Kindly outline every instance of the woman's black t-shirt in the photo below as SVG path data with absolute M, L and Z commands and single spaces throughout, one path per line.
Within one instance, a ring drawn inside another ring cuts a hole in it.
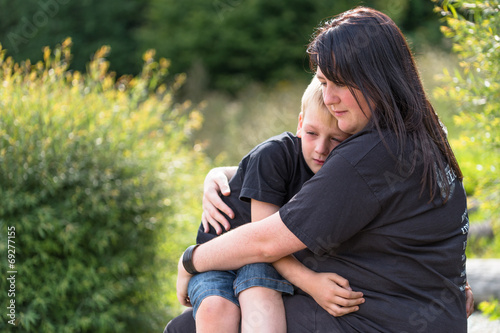
M 328 320 L 314 323 L 319 332 L 329 332 L 329 327 L 349 327 L 349 331 L 372 332 L 466 332 L 467 326 L 465 299 L 465 251 L 468 227 L 468 219 L 464 187 L 451 170 L 439 179 L 450 183 L 451 195 L 443 206 L 441 196 L 432 202 L 427 191 L 421 192 L 422 165 L 419 152 L 409 147 L 405 153 L 408 159 L 396 162 L 385 146 L 396 152 L 395 140 L 390 133 L 385 133 L 385 144 L 376 130 L 366 130 L 346 140 L 333 151 L 319 172 L 309 181 L 304 184 L 300 192 L 279 210 L 279 214 L 284 223 L 308 248 L 296 255 L 300 261 L 313 270 L 320 272 L 334 272 L 347 279 L 353 290 L 363 292 L 366 301 L 357 312 L 338 318 L 330 316 Z M 412 174 L 408 174 L 408 162 L 417 157 L 417 168 Z

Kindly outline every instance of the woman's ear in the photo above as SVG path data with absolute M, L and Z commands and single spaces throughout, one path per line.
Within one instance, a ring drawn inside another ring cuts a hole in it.
M 298 124 L 297 129 L 296 136 L 300 138 L 302 137 L 302 132 L 303 118 L 303 114 L 301 111 L 299 114 L 298 120 Z

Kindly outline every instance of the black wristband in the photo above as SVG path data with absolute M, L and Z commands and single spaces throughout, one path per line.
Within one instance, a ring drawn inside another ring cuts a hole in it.
M 184 253 L 183 256 L 182 260 L 184 268 L 188 273 L 193 275 L 199 273 L 195 268 L 192 261 L 193 257 L 193 253 L 195 249 L 200 245 L 198 244 L 196 245 L 192 245 L 187 248 Z

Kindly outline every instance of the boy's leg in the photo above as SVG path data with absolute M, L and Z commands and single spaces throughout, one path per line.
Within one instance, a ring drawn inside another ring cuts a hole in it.
M 211 271 L 194 275 L 189 283 L 188 292 L 193 308 L 193 316 L 195 319 L 197 333 L 215 332 L 233 332 L 237 333 L 239 329 L 240 315 L 239 303 L 233 292 L 233 283 L 236 276 L 235 271 Z
M 240 308 L 232 302 L 220 296 L 209 296 L 202 301 L 198 309 L 195 320 L 196 324 L 196 333 L 210 333 L 231 332 L 238 333 L 240 324 Z
M 283 333 L 287 332 L 285 312 L 284 306 L 282 298 L 282 293 L 274 290 L 263 287 L 252 287 L 247 289 L 239 294 L 239 300 L 241 308 L 241 333 L 256 332 L 270 332 Z
M 251 332 L 287 332 L 286 323 L 285 311 L 281 293 L 293 294 L 293 287 L 288 281 L 284 280 L 270 264 L 259 263 L 243 266 L 237 273 L 237 277 L 234 283 L 235 289 L 235 293 L 238 297 L 240 303 L 242 316 L 242 333 Z

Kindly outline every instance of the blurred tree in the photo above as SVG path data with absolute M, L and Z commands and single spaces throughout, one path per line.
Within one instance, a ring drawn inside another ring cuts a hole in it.
M 94 0 L 73 1 L 65 0 L 0 0 L 0 43 L 17 62 L 29 59 L 33 62 L 41 60 L 41 51 L 44 46 L 54 46 L 66 37 L 72 37 L 74 44 L 73 50 L 72 69 L 83 70 L 95 51 L 103 45 L 109 45 L 112 50 L 109 57 L 112 65 L 111 69 L 121 73 L 138 73 L 142 66 L 137 48 L 132 36 L 133 32 L 143 20 L 142 13 L 148 2 L 137 0 L 122 1 L 116 0 L 108 0 L 104 1 Z
M 390 15 L 408 35 L 419 43 L 423 40 L 438 44 L 440 37 L 437 20 L 432 10 L 432 2 L 425 0 L 340 0 L 336 1 L 278 0 L 195 0 L 185 1 L 163 0 L 130 1 L 108 0 L 103 1 L 93 0 L 72 1 L 66 0 L 0 0 L 0 43 L 17 62 L 30 58 L 34 62 L 40 60 L 40 51 L 45 45 L 53 46 L 68 36 L 74 40 L 72 69 L 82 70 L 94 51 L 102 45 L 109 45 L 112 50 L 109 57 L 112 67 L 119 74 L 138 74 L 142 65 L 138 60 L 143 52 L 151 48 L 158 50 L 158 54 L 172 60 L 171 71 L 175 73 L 188 72 L 190 79 L 185 87 L 191 91 L 189 98 L 196 98 L 206 87 L 227 90 L 234 93 L 254 81 L 269 83 L 284 79 L 306 78 L 305 47 L 314 28 L 321 20 L 358 5 L 365 5 L 379 9 Z
M 332 1 L 278 0 L 274 1 L 258 0 L 193 0 L 186 2 L 171 0 L 152 0 L 146 15 L 146 22 L 135 37 L 142 43 L 142 48 L 156 48 L 160 55 L 173 60 L 172 72 L 188 72 L 188 79 L 195 80 L 194 87 L 191 98 L 206 87 L 228 90 L 234 92 L 254 81 L 265 82 L 275 82 L 283 79 L 306 78 L 307 61 L 305 49 L 314 28 L 321 20 L 361 4 L 374 7 L 387 13 L 397 21 L 410 29 L 415 30 L 423 24 L 429 24 L 424 35 L 428 36 L 430 29 L 435 36 L 439 36 L 438 24 L 431 1 L 392 0 L 388 1 L 375 0 L 359 1 Z
M 457 0 L 453 1 L 443 1 L 438 10 L 445 15 L 446 25 L 442 29 L 446 37 L 453 41 L 453 51 L 457 54 L 460 68 L 453 73 L 445 72 L 443 78 L 444 86 L 435 90 L 435 95 L 448 101 L 458 109 L 459 113 L 455 118 L 455 123 L 464 131 L 459 139 L 452 142 L 458 153 L 458 157 L 464 174 L 464 182 L 469 193 L 481 203 L 478 218 L 492 222 L 494 232 L 497 236 L 492 243 L 482 249 L 483 255 L 496 257 L 500 256 L 500 210 L 498 204 L 500 200 L 500 181 L 498 175 L 500 164 L 500 51 L 500 0 Z M 469 240 L 468 249 L 473 244 Z

